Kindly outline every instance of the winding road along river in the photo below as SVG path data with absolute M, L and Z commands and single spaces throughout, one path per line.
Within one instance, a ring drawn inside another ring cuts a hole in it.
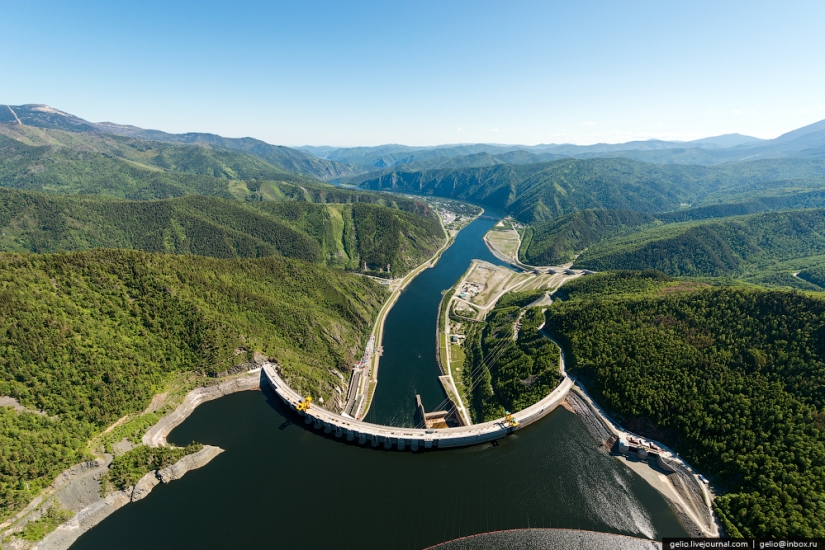
M 267 388 L 260 392 L 241 392 L 201 405 L 192 416 L 170 434 L 168 441 L 181 445 L 195 440 L 227 450 L 205 467 L 188 473 L 183 479 L 158 487 L 145 499 L 122 508 L 79 539 L 72 548 L 293 548 L 420 548 L 458 537 L 492 530 L 533 527 L 578 528 L 652 538 L 687 535 L 663 498 L 637 475 L 609 456 L 590 436 L 576 416 L 561 407 L 538 422 L 498 442 L 462 449 L 412 453 L 362 447 L 316 433 Z M 367 420 L 397 425 L 411 424 L 414 394 L 421 394 L 426 408 L 433 407 L 443 400 L 435 357 L 435 324 L 442 291 L 453 285 L 474 258 L 496 262 L 480 239 L 494 222 L 478 219 L 462 231 L 435 268 L 426 270 L 407 288 L 387 318 L 376 396 Z

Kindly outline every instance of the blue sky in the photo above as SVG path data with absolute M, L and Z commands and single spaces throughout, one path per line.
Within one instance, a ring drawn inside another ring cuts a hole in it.
M 1 2 L 3 21 L 0 37 L 0 104 L 44 103 L 93 121 L 111 121 L 174 132 L 205 131 L 233 137 L 253 136 L 275 144 L 352 146 L 403 143 L 414 145 L 478 142 L 537 144 L 615 142 L 649 138 L 688 139 L 733 132 L 768 138 L 825 118 L 825 2 L 700 2 L 503 2 L 450 0 L 397 2 L 350 1 L 186 2 Z

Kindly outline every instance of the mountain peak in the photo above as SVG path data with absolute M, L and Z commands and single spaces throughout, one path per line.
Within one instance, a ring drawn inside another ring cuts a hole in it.
M 774 140 L 776 142 L 782 142 L 795 140 L 803 136 L 817 132 L 825 132 L 825 119 L 811 124 L 783 134 Z
M 752 145 L 764 140 L 758 138 L 737 133 L 730 133 L 717 136 L 713 136 L 705 138 L 694 140 L 686 143 L 696 146 L 705 146 L 727 148 L 742 145 Z
M 13 115 L 18 123 L 29 126 L 74 131 L 95 131 L 95 125 L 83 119 L 44 104 L 26 104 L 14 106 L 6 106 Z

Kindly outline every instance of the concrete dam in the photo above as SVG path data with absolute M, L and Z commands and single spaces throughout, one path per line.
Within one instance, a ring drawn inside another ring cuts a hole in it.
M 468 446 L 499 439 L 540 419 L 556 408 L 566 396 L 573 384 L 570 378 L 565 376 L 560 384 L 548 395 L 537 403 L 518 412 L 512 414 L 515 424 L 505 418 L 474 425 L 441 429 L 426 429 L 386 426 L 369 423 L 328 411 L 314 404 L 306 410 L 300 410 L 298 406 L 304 399 L 286 384 L 279 374 L 277 364 L 267 363 L 263 365 L 262 372 L 270 386 L 289 407 L 305 417 L 305 422 L 329 434 L 365 445 L 369 443 L 372 447 L 395 448 L 399 450 L 440 449 Z

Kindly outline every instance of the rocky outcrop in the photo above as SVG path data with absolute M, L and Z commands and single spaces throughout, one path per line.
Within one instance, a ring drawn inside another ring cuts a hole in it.
M 154 447 L 165 445 L 167 436 L 173 429 L 179 425 L 201 404 L 235 392 L 258 389 L 260 385 L 260 368 L 256 368 L 245 375 L 209 386 L 194 389 L 187 394 L 183 402 L 171 413 L 163 418 L 146 432 L 142 439 L 144 444 Z
M 188 471 L 200 468 L 208 463 L 223 451 L 220 447 L 205 445 L 200 451 L 184 457 L 173 465 L 162 469 L 157 472 L 157 478 L 163 483 L 168 483 L 171 481 L 179 479 Z
M 14 398 L 6 396 L 0 396 L 0 407 L 5 406 L 10 407 L 14 409 L 19 412 L 24 412 L 37 414 L 43 416 L 47 416 L 47 414 L 43 411 L 32 409 L 27 408 L 22 405 Z
M 152 471 L 143 476 L 132 489 L 130 497 L 130 502 L 135 502 L 144 498 L 151 492 L 154 487 L 161 483 L 161 481 L 157 474 L 157 471 Z
M 200 451 L 184 457 L 174 464 L 165 468 L 159 470 L 155 470 L 144 475 L 132 489 L 131 496 L 131 503 L 145 498 L 159 483 L 167 483 L 182 478 L 187 472 L 204 466 L 223 451 L 220 447 L 205 445 Z
M 71 506 L 67 506 L 62 497 L 91 476 L 97 476 L 97 480 L 106 471 L 105 467 L 111 460 L 111 456 L 106 455 L 106 457 L 80 463 L 65 470 L 58 475 L 49 487 L 46 493 L 40 495 L 31 501 L 23 510 L 0 525 L 0 531 L 6 536 L 22 529 L 27 523 L 40 519 L 48 510 L 51 506 L 49 495 L 56 493 L 58 500 L 63 507 L 71 509 Z M 95 480 L 96 493 L 99 493 L 99 487 Z M 7 531 L 2 531 L 14 524 L 14 528 Z
M 82 510 L 67 522 L 59 526 L 33 548 L 39 550 L 64 550 L 70 547 L 78 538 L 107 517 L 131 501 L 132 488 L 108 495 L 105 499 L 101 499 Z
M 69 548 L 79 537 L 111 514 L 127 504 L 145 498 L 157 485 L 179 479 L 188 471 L 202 467 L 224 450 L 218 447 L 206 445 L 200 451 L 184 457 L 174 464 L 168 467 L 150 472 L 145 475 L 132 487 L 110 494 L 106 498 L 102 498 L 78 512 L 72 519 L 61 525 L 33 548 L 40 550 L 64 550 Z
M 97 458 L 97 459 L 85 462 L 75 465 L 59 474 L 51 485 L 51 488 L 57 489 L 76 478 L 80 475 L 90 470 L 106 465 L 107 461 L 102 458 Z

